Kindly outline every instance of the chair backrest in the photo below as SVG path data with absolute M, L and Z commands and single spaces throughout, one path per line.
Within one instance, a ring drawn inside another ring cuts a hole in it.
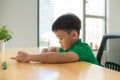
M 98 51 L 97 58 L 99 65 L 103 66 L 102 65 L 101 62 L 103 54 L 104 49 L 106 45 L 108 39 L 111 39 L 120 38 L 120 33 L 111 33 L 103 35 L 102 41 L 101 42 L 100 47 Z M 106 64 L 107 64 L 107 63 L 106 62 Z
M 105 67 L 116 71 L 120 71 L 120 65 L 112 62 L 105 62 Z

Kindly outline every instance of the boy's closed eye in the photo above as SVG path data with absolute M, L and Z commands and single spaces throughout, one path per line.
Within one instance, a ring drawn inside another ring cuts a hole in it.
M 59 40 L 62 40 L 64 38 L 62 37 L 58 37 Z

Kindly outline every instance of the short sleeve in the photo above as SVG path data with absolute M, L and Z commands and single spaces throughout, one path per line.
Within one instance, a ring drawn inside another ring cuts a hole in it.
M 61 52 L 61 53 L 66 51 L 61 47 L 59 48 L 59 52 Z
M 84 61 L 85 60 L 89 58 L 89 52 L 85 49 L 87 48 L 81 47 L 77 48 L 76 48 L 71 51 L 75 52 L 76 53 L 76 55 L 77 53 L 80 58 L 80 60 Z

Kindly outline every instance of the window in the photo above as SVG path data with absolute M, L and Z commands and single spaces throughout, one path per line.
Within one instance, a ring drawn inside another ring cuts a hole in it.
M 46 47 L 48 44 L 49 38 L 50 40 L 50 46 L 60 46 L 58 41 L 56 37 L 52 32 L 51 29 L 52 23 L 54 22 L 56 18 L 63 14 L 70 12 L 75 14 L 81 19 L 82 23 L 82 30 L 80 32 L 80 38 L 82 38 L 84 42 L 87 42 L 92 48 L 93 49 L 98 49 L 99 47 L 100 42 L 102 37 L 105 32 L 105 0 L 73 0 L 38 0 L 39 2 L 39 46 L 42 47 Z
M 105 0 L 88 0 L 84 3 L 86 3 L 85 8 L 84 19 L 85 23 L 84 21 L 85 25 L 84 23 L 85 29 L 85 36 L 86 36 L 84 40 L 88 43 L 89 43 L 92 48 L 93 49 L 97 49 L 99 48 L 102 37 L 105 32 Z

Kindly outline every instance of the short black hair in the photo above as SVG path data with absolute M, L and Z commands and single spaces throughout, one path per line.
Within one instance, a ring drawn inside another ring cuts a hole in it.
M 78 36 L 81 28 L 81 21 L 76 15 L 71 13 L 67 13 L 67 14 L 62 15 L 56 19 L 57 20 L 53 23 L 52 28 L 52 30 L 53 32 L 59 30 L 64 30 L 68 31 L 75 30 L 78 32 Z

